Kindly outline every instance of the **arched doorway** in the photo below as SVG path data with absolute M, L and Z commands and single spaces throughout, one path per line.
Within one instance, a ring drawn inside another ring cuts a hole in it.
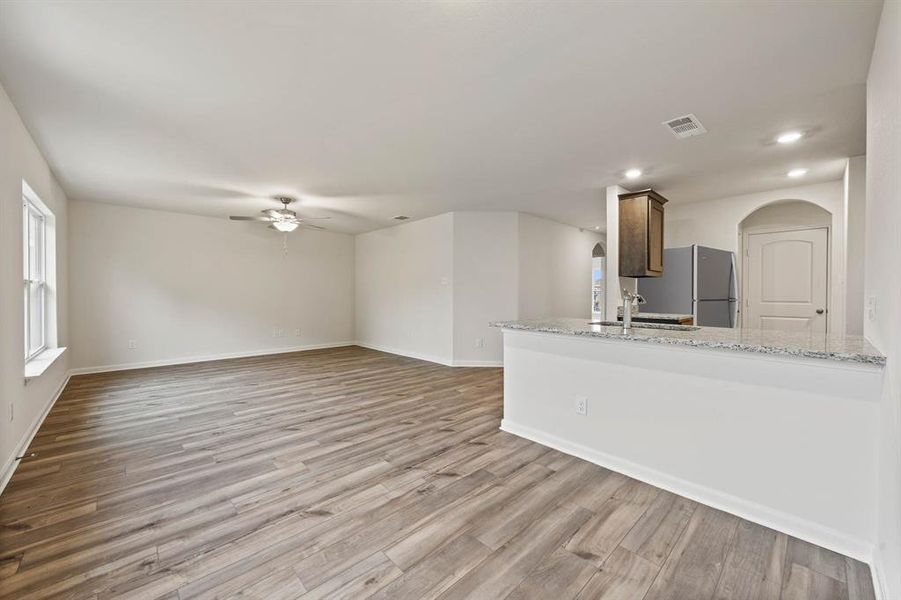
M 743 292 L 742 326 L 748 328 L 826 333 L 828 329 L 828 316 L 831 280 L 830 273 L 830 254 L 832 213 L 810 202 L 795 200 L 784 200 L 761 207 L 744 218 L 740 224 Z
M 598 241 L 593 248 L 592 253 L 592 283 L 591 288 L 592 292 L 591 305 L 592 321 L 604 320 L 606 317 L 606 281 L 607 277 L 606 268 L 606 253 L 602 244 Z

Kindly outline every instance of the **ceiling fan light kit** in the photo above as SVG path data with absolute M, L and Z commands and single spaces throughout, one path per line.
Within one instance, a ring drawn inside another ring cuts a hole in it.
M 302 217 L 298 217 L 295 211 L 289 210 L 288 207 L 295 199 L 288 197 L 280 196 L 275 199 L 282 203 L 283 208 L 279 209 L 266 209 L 262 211 L 265 216 L 231 216 L 230 220 L 263 222 L 269 224 L 269 228 L 285 233 L 291 232 L 300 227 L 322 230 L 325 228 L 306 222 L 312 220 L 324 220 L 331 217 L 314 217 L 308 218 Z
M 293 231 L 299 227 L 299 223 L 285 220 L 286 221 L 276 221 L 272 223 L 271 227 L 281 232 L 289 232 Z

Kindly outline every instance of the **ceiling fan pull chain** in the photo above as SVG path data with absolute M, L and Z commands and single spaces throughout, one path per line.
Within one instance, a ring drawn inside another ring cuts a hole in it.
M 283 233 L 283 250 L 284 256 L 286 256 L 287 258 L 288 252 L 288 237 L 286 232 L 284 235 Z

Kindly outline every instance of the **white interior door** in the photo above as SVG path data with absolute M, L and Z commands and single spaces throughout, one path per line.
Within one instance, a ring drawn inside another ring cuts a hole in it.
M 781 232 L 748 234 L 746 262 L 748 286 L 745 290 L 746 303 L 744 326 L 749 328 L 787 330 L 794 331 L 827 332 L 828 264 L 828 233 L 826 228 L 816 228 Z

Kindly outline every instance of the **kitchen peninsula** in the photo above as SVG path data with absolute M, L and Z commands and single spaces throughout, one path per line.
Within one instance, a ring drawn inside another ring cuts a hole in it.
M 590 325 L 587 319 L 544 319 L 492 323 L 504 331 L 504 415 L 501 429 L 854 557 L 868 559 L 877 524 L 867 502 L 876 492 L 878 406 L 885 358 L 861 337 L 717 328 L 636 325 L 626 333 L 621 326 Z

